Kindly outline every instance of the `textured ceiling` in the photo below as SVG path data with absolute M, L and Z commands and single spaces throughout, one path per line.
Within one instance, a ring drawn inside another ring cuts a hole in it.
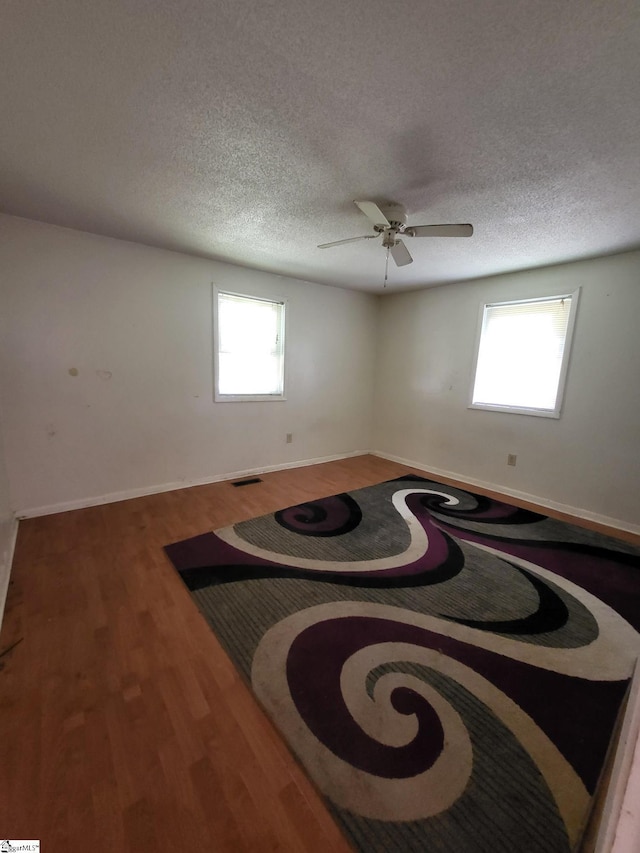
M 637 0 L 469 0 L 464 2 L 353 0 L 216 0 L 4 0 L 0 6 L 0 210 L 10 214 L 233 262 L 313 281 L 375 291 L 382 289 L 385 253 L 378 240 L 319 250 L 316 244 L 371 232 L 352 199 L 404 202 L 412 224 L 472 222 L 476 230 L 472 239 L 408 239 L 415 263 L 402 268 L 390 267 L 389 291 L 427 286 L 640 247 L 640 9 Z

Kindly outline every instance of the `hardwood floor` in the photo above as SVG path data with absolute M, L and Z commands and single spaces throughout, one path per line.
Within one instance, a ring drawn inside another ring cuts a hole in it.
M 0 651 L 18 643 L 0 659 L 0 764 L 1 772 L 0 831 L 4 839 L 41 839 L 43 853 L 162 853 L 166 851 L 349 851 L 324 804 L 232 666 L 161 550 L 165 544 L 306 500 L 376 483 L 413 469 L 375 457 L 362 457 L 262 475 L 263 482 L 238 489 L 224 482 L 21 522 L 0 645 Z

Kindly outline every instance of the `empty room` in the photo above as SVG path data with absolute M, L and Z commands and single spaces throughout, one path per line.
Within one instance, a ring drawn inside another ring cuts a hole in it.
M 0 850 L 50 853 L 206 851 L 628 853 L 640 850 L 640 415 L 640 11 L 633 0 L 425 2 L 292 2 L 6 0 L 0 9 L 0 458 Z

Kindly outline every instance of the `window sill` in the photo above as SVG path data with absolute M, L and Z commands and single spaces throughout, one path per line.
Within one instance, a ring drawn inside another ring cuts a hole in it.
M 282 395 L 227 395 L 215 394 L 214 398 L 214 402 L 275 402 L 286 401 L 286 396 Z
M 554 410 L 540 409 L 521 407 L 506 406 L 487 404 L 473 403 L 467 407 L 470 409 L 499 412 L 513 414 L 518 414 L 556 419 L 560 419 L 560 410 Z

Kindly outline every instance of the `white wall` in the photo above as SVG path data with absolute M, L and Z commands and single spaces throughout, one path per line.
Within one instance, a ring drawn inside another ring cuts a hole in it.
M 526 494 L 543 503 L 561 504 L 583 515 L 616 520 L 627 528 L 640 529 L 640 251 L 388 297 L 382 303 L 377 363 L 374 446 L 384 453 L 417 462 L 430 470 L 516 494 Z M 562 414 L 560 420 L 467 409 L 479 307 L 485 301 L 499 301 L 569 292 L 582 287 Z M 506 466 L 507 453 L 517 454 L 516 468 Z
M 369 449 L 378 299 L 370 295 L 278 277 L 229 265 L 0 215 L 0 276 L 5 324 L 0 353 L 0 387 L 5 405 L 4 441 L 14 504 L 18 513 L 130 491 L 204 480 L 229 473 Z M 212 395 L 212 283 L 241 292 L 289 299 L 287 400 L 283 402 L 214 403 Z M 287 432 L 293 433 L 293 444 L 284 444 Z
M 237 472 L 375 449 L 446 474 L 635 528 L 640 517 L 640 335 L 640 252 L 381 298 L 299 281 L 0 215 L 0 284 L 2 288 L 0 386 L 4 407 L 4 443 L 13 507 L 20 513 L 210 479 Z M 567 292 L 580 285 L 582 290 L 563 412 L 558 420 L 467 409 L 478 311 L 481 302 Z M 290 299 L 288 400 L 282 403 L 212 403 L 211 286 L 211 282 L 243 292 Z M 518 454 L 517 467 L 506 467 L 506 453 Z M 285 433 L 293 432 L 293 444 L 285 444 Z

